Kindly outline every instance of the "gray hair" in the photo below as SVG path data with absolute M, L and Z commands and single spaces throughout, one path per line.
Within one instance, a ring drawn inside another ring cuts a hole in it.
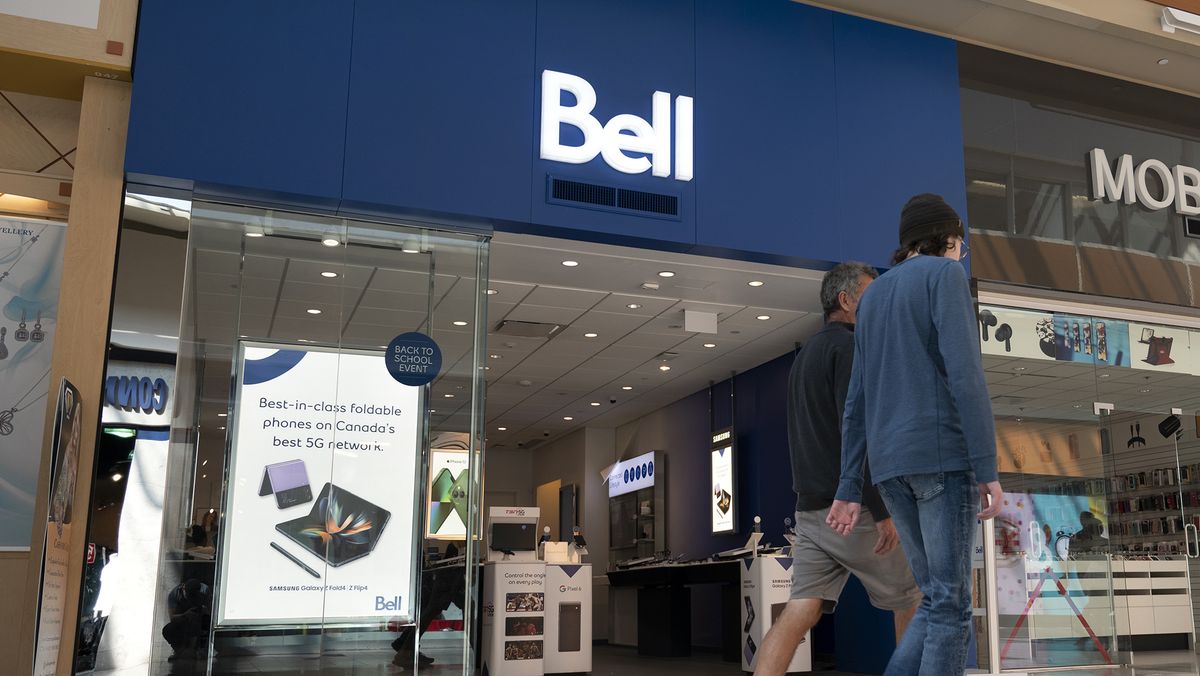
M 838 265 L 825 274 L 821 285 L 820 298 L 824 314 L 826 318 L 839 309 L 839 294 L 845 291 L 850 298 L 856 297 L 861 277 L 866 275 L 870 280 L 879 277 L 876 269 L 864 263 L 852 261 L 848 261 Z

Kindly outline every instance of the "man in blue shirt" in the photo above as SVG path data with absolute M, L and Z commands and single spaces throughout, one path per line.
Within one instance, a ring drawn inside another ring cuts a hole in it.
M 873 478 L 892 517 L 924 599 L 884 673 L 936 676 L 964 673 L 971 620 L 971 552 L 976 518 L 990 519 L 1000 511 L 1002 491 L 997 475 L 994 422 L 982 367 L 974 306 L 961 258 L 966 254 L 961 217 L 938 195 L 923 194 L 913 197 L 901 211 L 900 246 L 893 259 L 894 267 L 873 283 L 860 301 L 855 336 L 855 356 L 844 415 L 841 480 L 827 522 L 842 535 L 850 534 L 858 520 L 862 499 L 863 467 L 868 454 Z

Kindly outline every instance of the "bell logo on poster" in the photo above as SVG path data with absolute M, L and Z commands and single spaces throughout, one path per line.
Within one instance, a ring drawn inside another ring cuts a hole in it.
M 546 69 L 542 74 L 540 158 L 545 160 L 574 164 L 587 164 L 599 154 L 610 167 L 626 174 L 641 174 L 649 170 L 654 177 L 667 178 L 672 177 L 672 105 L 670 92 L 656 91 L 652 94 L 651 121 L 632 114 L 618 114 L 603 124 L 591 114 L 597 104 L 597 93 L 590 83 L 578 76 Z M 693 98 L 686 96 L 676 96 L 674 104 L 674 179 L 681 181 L 692 181 L 693 175 Z M 574 126 L 583 135 L 582 145 L 563 145 L 561 138 L 562 125 Z M 563 92 L 573 95 L 574 105 L 563 105 Z
M 1200 216 L 1200 170 L 1183 164 L 1172 167 L 1157 159 L 1147 159 L 1135 165 L 1131 154 L 1122 154 L 1114 163 L 1110 162 L 1104 150 L 1100 148 L 1093 148 L 1089 154 L 1091 181 L 1091 191 L 1090 198 L 1094 201 L 1122 202 L 1128 205 L 1137 203 L 1152 212 L 1173 206 L 1176 213 L 1185 216 Z
M 375 596 L 375 611 L 394 611 L 398 612 L 402 609 L 401 596 L 396 596 L 389 599 L 382 596 Z

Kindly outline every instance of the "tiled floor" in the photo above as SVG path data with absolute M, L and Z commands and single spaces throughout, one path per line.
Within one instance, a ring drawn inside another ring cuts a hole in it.
M 413 672 L 390 663 L 395 654 L 388 650 L 358 650 L 318 655 L 280 654 L 249 654 L 224 657 L 214 665 L 213 674 L 242 674 L 358 676 L 395 676 Z M 633 648 L 596 646 L 592 674 L 599 676 L 656 676 L 662 674 L 682 674 L 688 676 L 737 676 L 742 673 L 739 664 L 722 661 L 717 654 L 696 652 L 689 659 L 641 658 Z M 1133 666 L 1111 669 L 1054 672 L 1079 676 L 1172 676 L 1200 674 L 1200 660 L 1190 652 L 1140 653 L 1132 656 Z M 420 676 L 457 676 L 461 673 L 460 654 L 452 644 L 439 647 L 426 647 L 425 652 L 436 659 L 435 665 L 418 671 Z M 205 661 L 176 661 L 155 665 L 150 674 L 189 675 L 206 673 Z M 833 671 L 827 668 L 819 671 L 824 676 L 851 676 L 846 672 Z

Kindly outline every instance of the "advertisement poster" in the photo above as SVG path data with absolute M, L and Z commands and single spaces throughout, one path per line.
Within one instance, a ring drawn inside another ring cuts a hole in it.
M 1057 360 L 1088 363 L 1119 367 L 1127 367 L 1131 365 L 1130 354 L 1129 324 L 1123 321 L 1072 315 L 1056 314 L 1054 318 L 1056 349 Z
M 467 450 L 435 448 L 430 451 L 430 484 L 428 492 L 428 508 L 426 516 L 426 537 L 432 539 L 455 540 L 466 540 L 466 522 L 468 511 L 467 492 L 469 477 L 468 467 L 469 457 Z
M 1200 374 L 1200 360 L 1193 357 L 1190 347 L 1191 332 L 1187 330 L 1148 324 L 1130 323 L 1130 345 L 1132 353 L 1132 369 L 1147 370 L 1171 373 L 1192 374 Z
M 46 398 L 53 386 L 49 379 L 66 230 L 65 224 L 43 221 L 0 218 L 0 551 L 29 551 L 40 467 L 38 462 L 31 462 L 31 449 L 42 449 Z
M 1055 360 L 1057 352 L 1052 314 L 995 307 L 982 307 L 978 316 L 982 354 L 1006 357 L 1046 360 Z
M 735 503 L 734 455 L 732 443 L 711 450 L 711 476 L 712 530 L 713 534 L 735 532 Z
M 420 500 L 415 482 L 422 416 L 420 388 L 402 385 L 390 376 L 381 352 L 352 352 L 279 345 L 243 343 L 240 357 L 220 566 L 221 576 L 218 623 L 224 626 L 411 617 L 414 515 Z
M 81 438 L 82 401 L 76 388 L 64 379 L 61 385 L 53 430 L 52 459 L 53 466 L 50 485 L 47 535 L 41 575 L 42 589 L 39 605 L 34 676 L 52 676 L 56 673 L 68 588 L 68 561 L 71 550 L 75 516 L 74 499 Z M 86 513 L 79 528 L 86 530 Z
M 1034 493 L 1005 493 L 1001 512 L 995 522 L 997 545 L 997 588 L 1000 614 L 1012 615 L 1020 614 L 1029 600 L 1030 584 L 1026 571 L 1044 568 L 1037 562 L 1065 561 L 1071 558 L 1103 557 L 1108 550 L 1109 531 L 1104 506 L 1095 498 L 1087 496 L 1057 495 Z M 1080 610 L 1086 610 L 1091 597 L 1081 596 L 1073 598 Z M 1069 589 L 1077 588 L 1077 582 L 1068 579 L 1063 581 Z

